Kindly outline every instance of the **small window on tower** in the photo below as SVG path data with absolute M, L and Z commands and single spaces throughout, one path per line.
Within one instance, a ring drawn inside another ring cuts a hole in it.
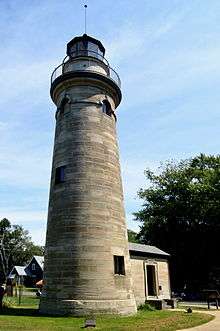
M 65 107 L 66 105 L 70 103 L 70 101 L 69 97 L 67 97 L 65 96 L 62 100 L 59 107 L 60 113 L 64 113 Z
M 65 170 L 66 166 L 61 166 L 57 168 L 56 167 L 55 178 L 55 184 L 63 183 L 65 180 Z
M 107 114 L 109 116 L 113 115 L 112 114 L 112 112 L 111 105 L 107 99 L 105 99 L 104 101 L 103 99 L 102 108 L 103 113 Z
M 123 275 L 125 275 L 125 269 L 124 256 L 118 256 L 114 255 L 114 274 Z

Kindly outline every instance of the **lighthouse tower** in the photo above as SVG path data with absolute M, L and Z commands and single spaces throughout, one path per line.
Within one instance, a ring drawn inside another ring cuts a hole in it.
M 67 45 L 67 55 L 60 66 L 54 70 L 51 80 L 51 97 L 57 108 L 56 113 L 56 127 L 52 168 L 45 255 L 44 276 L 44 288 L 40 303 L 40 312 L 46 314 L 69 315 L 84 315 L 95 313 L 131 314 L 136 312 L 136 305 L 132 288 L 131 273 L 125 217 L 116 130 L 116 110 L 121 100 L 120 80 L 118 75 L 110 66 L 108 62 L 104 57 L 105 49 L 100 41 L 85 34 L 71 40 Z

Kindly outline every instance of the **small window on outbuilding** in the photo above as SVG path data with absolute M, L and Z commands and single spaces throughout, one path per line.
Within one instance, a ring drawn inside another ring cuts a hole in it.
M 36 266 L 35 263 L 32 263 L 32 271 L 35 271 L 36 270 Z
M 125 275 L 125 269 L 124 256 L 118 256 L 114 255 L 114 274 L 123 275 Z
M 104 101 L 103 99 L 102 105 L 102 109 L 103 113 L 108 114 L 106 115 L 111 116 L 113 112 L 111 106 L 110 102 L 106 99 Z
M 65 180 L 65 170 L 66 166 L 61 166 L 57 168 L 56 167 L 55 174 L 55 184 L 63 183 Z

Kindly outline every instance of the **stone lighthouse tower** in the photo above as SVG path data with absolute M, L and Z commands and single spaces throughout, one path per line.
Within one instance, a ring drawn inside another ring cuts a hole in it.
M 123 202 L 123 198 L 116 130 L 116 116 L 115 111 L 121 100 L 120 79 L 104 57 L 105 49 L 100 41 L 85 34 L 81 37 L 76 37 L 67 44 L 67 55 L 60 66 L 54 70 L 51 80 L 51 97 L 57 108 L 56 115 L 56 127 L 51 180 L 44 269 L 44 288 L 40 303 L 40 313 L 63 315 L 61 314 L 83 315 L 94 313 L 104 313 L 131 314 L 136 312 L 136 305 L 132 288 L 131 271 Z

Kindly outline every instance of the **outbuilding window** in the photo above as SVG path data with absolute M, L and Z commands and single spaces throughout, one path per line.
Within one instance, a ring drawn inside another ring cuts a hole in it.
M 32 263 L 32 271 L 35 271 L 36 270 L 36 266 L 35 263 Z
M 56 167 L 55 174 L 55 184 L 63 183 L 65 180 L 65 170 L 66 166 L 61 166 L 57 168 Z
M 114 255 L 114 274 L 123 275 L 125 275 L 125 269 L 124 256 L 118 256 Z

